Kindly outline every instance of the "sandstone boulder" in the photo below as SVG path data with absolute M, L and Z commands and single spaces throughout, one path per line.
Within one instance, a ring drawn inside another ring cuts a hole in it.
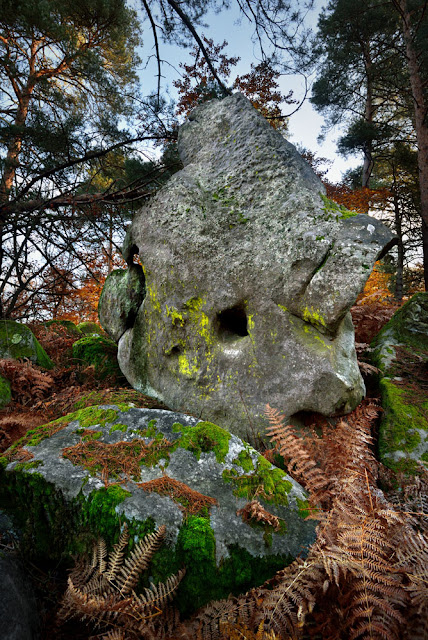
M 136 215 L 122 251 L 128 260 L 138 250 L 146 281 L 146 295 L 133 324 L 120 338 L 118 356 L 122 371 L 135 388 L 159 399 L 175 410 L 185 410 L 212 421 L 245 438 L 264 429 L 263 413 L 266 402 L 290 415 L 303 410 L 332 414 L 351 411 L 361 400 L 366 391 L 357 366 L 352 322 L 348 311 L 362 289 L 376 261 L 393 242 L 393 234 L 378 221 L 365 215 L 356 215 L 326 199 L 324 187 L 293 146 L 261 116 L 241 94 L 235 94 L 221 101 L 213 101 L 197 107 L 179 133 L 179 150 L 184 166 Z
M 154 563 L 151 571 L 162 580 L 185 564 L 187 571 L 180 589 L 180 605 L 183 610 L 193 610 L 207 601 L 243 591 L 266 580 L 300 554 L 304 555 L 315 538 L 315 521 L 305 521 L 308 505 L 302 487 L 243 441 L 213 424 L 168 411 L 102 405 L 87 408 L 31 431 L 8 450 L 2 460 L 4 471 L 0 483 L 0 500 L 18 520 L 31 545 L 31 552 L 49 558 L 82 549 L 83 533 L 89 529 L 94 535 L 102 535 L 110 545 L 119 535 L 120 523 L 127 522 L 132 536 L 142 536 L 160 525 L 166 525 L 168 544 L 158 566 Z M 255 498 L 268 514 L 265 518 L 252 517 L 248 505 Z

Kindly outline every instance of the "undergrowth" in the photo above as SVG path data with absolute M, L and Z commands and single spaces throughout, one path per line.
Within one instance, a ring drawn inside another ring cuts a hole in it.
M 28 361 L 0 360 L 0 375 L 10 381 L 13 402 L 0 411 L 0 453 L 4 451 L 15 441 L 19 439 L 29 430 L 57 419 L 67 414 L 89 406 L 101 404 L 116 404 L 120 403 L 131 404 L 137 407 L 156 408 L 167 408 L 153 399 L 143 395 L 128 387 L 119 387 L 114 376 L 100 381 L 93 366 L 80 366 L 73 358 L 71 349 L 74 342 L 81 338 L 77 332 L 59 324 L 47 326 L 43 324 L 32 324 L 31 328 L 38 340 L 55 364 L 54 368 L 48 372 Z
M 243 595 L 211 603 L 196 613 L 191 619 L 178 622 L 172 632 L 171 626 L 163 625 L 159 614 L 155 632 L 140 619 L 139 637 L 172 640 L 323 640 L 420 640 L 428 638 L 428 472 L 424 470 L 416 477 L 407 477 L 385 468 L 376 460 L 374 439 L 379 409 L 375 401 L 365 401 L 348 416 L 332 424 L 325 420 L 316 420 L 303 434 L 285 424 L 278 410 L 267 408 L 273 448 L 264 454 L 291 474 L 309 492 L 308 517 L 318 519 L 317 538 L 306 558 L 299 558 L 261 586 Z M 160 405 L 130 389 L 118 389 L 113 380 L 100 382 L 91 368 L 80 369 L 70 360 L 69 353 L 74 337 L 64 334 L 59 341 L 57 332 L 45 327 L 35 334 L 57 366 L 48 373 L 29 363 L 0 362 L 0 374 L 11 381 L 13 404 L 0 412 L 0 449 L 5 449 L 25 431 L 87 406 L 123 402 L 155 408 Z M 359 352 L 363 352 L 395 309 L 367 305 L 352 309 Z M 190 496 L 166 476 L 158 481 L 162 487 L 143 486 L 146 491 L 160 488 L 180 504 L 185 518 L 197 509 L 210 507 L 210 497 L 199 494 Z M 69 452 L 71 456 L 84 456 L 90 448 L 97 449 L 96 459 L 104 466 L 107 483 L 117 451 L 98 451 L 100 443 L 89 441 Z M 239 513 L 243 519 L 270 524 L 275 529 L 282 525 L 254 499 Z M 104 637 L 113 640 L 124 640 L 129 637 L 126 626 L 115 625 Z M 410 362 L 408 379 L 415 379 L 415 366 Z M 87 638 L 78 628 L 68 637 Z M 67 606 L 74 606 L 72 597 Z

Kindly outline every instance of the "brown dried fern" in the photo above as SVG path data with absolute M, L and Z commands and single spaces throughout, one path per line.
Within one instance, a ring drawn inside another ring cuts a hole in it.
M 51 392 L 54 380 L 50 374 L 43 372 L 29 361 L 23 362 L 10 359 L 0 359 L 0 374 L 9 380 L 14 401 L 22 405 L 31 405 L 47 397 Z
M 284 425 L 279 413 L 269 408 L 268 413 L 272 425 L 270 432 L 280 445 L 282 454 L 289 463 L 289 473 L 296 474 L 309 491 L 313 491 L 311 501 L 325 507 L 318 512 L 317 540 L 305 560 L 298 559 L 263 585 L 238 598 L 211 604 L 197 614 L 196 620 L 184 627 L 183 638 L 200 638 L 204 640 L 218 640 L 225 625 L 242 626 L 255 634 L 262 628 L 288 639 L 308 637 L 326 640 L 402 640 L 421 640 L 426 637 L 427 625 L 428 546 L 425 536 L 415 532 L 414 516 L 397 511 L 377 486 L 377 466 L 372 447 L 371 431 L 378 409 L 370 403 L 364 403 L 345 419 L 340 421 L 335 430 L 325 428 L 322 446 L 318 441 L 313 448 L 290 427 Z M 319 460 L 315 460 L 312 453 L 318 450 L 321 454 Z
M 105 543 L 101 538 L 94 548 L 91 561 L 87 562 L 79 561 L 69 576 L 67 589 L 57 616 L 58 623 L 62 624 L 71 618 L 76 617 L 96 628 L 103 628 L 104 638 L 124 638 L 125 634 L 131 638 L 140 638 L 142 633 L 149 631 L 161 639 L 168 617 L 168 605 L 171 601 L 184 574 L 184 570 L 170 577 L 164 582 L 144 589 L 144 593 L 137 595 L 134 591 L 141 573 L 147 568 L 153 555 L 162 543 L 165 536 L 165 527 L 160 527 L 156 533 L 149 534 L 136 545 L 129 558 L 123 560 L 124 552 L 129 540 L 129 536 L 126 526 L 112 552 L 108 555 Z
M 236 512 L 236 514 L 241 516 L 244 522 L 254 522 L 259 523 L 273 527 L 274 531 L 279 531 L 281 527 L 280 518 L 270 513 L 262 506 L 260 502 L 256 500 L 252 500 Z

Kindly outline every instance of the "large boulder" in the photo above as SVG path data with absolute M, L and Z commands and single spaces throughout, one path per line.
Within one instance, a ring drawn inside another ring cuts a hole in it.
M 304 490 L 282 470 L 272 465 L 256 451 L 237 437 L 211 423 L 202 422 L 192 417 L 167 411 L 102 405 L 87 408 L 31 431 L 8 450 L 2 460 L 4 475 L 0 480 L 0 499 L 22 527 L 31 552 L 50 559 L 84 548 L 84 531 L 103 536 L 109 545 L 118 538 L 120 523 L 127 522 L 132 536 L 140 536 L 160 525 L 167 525 L 168 544 L 163 554 L 152 563 L 151 574 L 163 580 L 184 563 L 187 575 L 180 587 L 180 607 L 187 612 L 208 601 L 243 591 L 266 580 L 300 554 L 304 555 L 315 538 L 315 522 L 306 520 L 308 505 Z
M 16 360 L 27 359 L 40 366 L 47 369 L 51 369 L 54 365 L 30 329 L 26 326 L 11 320 L 0 320 L 0 358 L 5 359 L 14 359 Z
M 379 430 L 379 450 L 381 462 L 394 470 L 409 473 L 418 472 L 418 463 L 428 467 L 428 401 L 426 384 L 428 368 L 428 293 L 420 293 L 415 295 L 395 313 L 391 319 L 382 329 L 371 345 L 373 349 L 372 356 L 373 361 L 380 370 L 380 385 L 383 411 Z
M 184 409 L 224 426 L 241 437 L 263 430 L 263 415 L 266 402 L 285 411 L 288 416 L 303 410 L 332 414 L 351 411 L 361 400 L 365 392 L 354 349 L 354 331 L 348 310 L 365 284 L 374 263 L 393 242 L 393 234 L 377 220 L 347 211 L 325 198 L 325 188 L 293 146 L 261 116 L 241 94 L 235 94 L 221 101 L 212 101 L 197 108 L 179 132 L 179 150 L 184 166 L 135 216 L 122 252 L 128 261 L 138 250 L 146 281 L 146 295 L 133 324 L 120 338 L 118 356 L 122 371 L 137 390 L 154 395 L 176 411 Z

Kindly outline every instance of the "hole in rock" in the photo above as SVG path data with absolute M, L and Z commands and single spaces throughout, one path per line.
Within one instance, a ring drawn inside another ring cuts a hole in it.
M 247 322 L 247 315 L 243 305 L 238 305 L 222 311 L 217 314 L 218 331 L 221 336 L 227 339 L 228 338 L 244 337 L 248 335 Z
M 167 353 L 167 355 L 177 355 L 181 353 L 182 351 L 181 347 L 178 345 L 174 345 Z

